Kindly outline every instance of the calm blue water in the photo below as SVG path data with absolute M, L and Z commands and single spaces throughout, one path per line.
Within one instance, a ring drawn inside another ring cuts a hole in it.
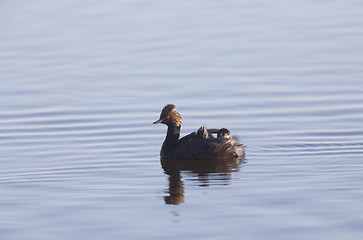
M 17 0 L 0 3 L 0 230 L 0 239 L 208 239 L 361 239 L 363 235 L 363 35 L 363 4 L 359 1 L 199 1 L 49 1 L 25 1 Z M 166 132 L 166 126 L 151 124 L 158 118 L 163 105 L 174 102 L 183 117 L 182 136 L 204 125 L 211 127 L 226 127 L 246 145 L 246 163 L 209 172 L 182 171 L 180 176 L 169 177 L 160 166 L 159 151 Z

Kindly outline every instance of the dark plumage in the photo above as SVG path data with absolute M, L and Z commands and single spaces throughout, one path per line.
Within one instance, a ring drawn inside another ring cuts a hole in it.
M 155 121 L 154 124 L 158 123 L 162 123 L 168 126 L 167 134 L 162 146 L 160 154 L 161 159 L 171 159 L 175 160 L 179 159 L 184 160 L 200 160 L 232 158 L 243 158 L 244 152 L 243 146 L 239 143 L 237 137 L 231 137 L 229 130 L 225 128 L 219 129 L 212 129 L 208 130 L 205 126 L 200 127 L 197 132 L 190 133 L 179 140 L 180 130 L 182 123 L 182 119 L 180 115 L 173 104 L 167 104 L 162 110 L 159 120 Z M 213 133 L 217 133 L 217 137 L 213 137 Z
M 228 129 L 224 128 L 220 129 L 217 133 L 217 138 L 220 138 L 231 139 L 230 132 Z

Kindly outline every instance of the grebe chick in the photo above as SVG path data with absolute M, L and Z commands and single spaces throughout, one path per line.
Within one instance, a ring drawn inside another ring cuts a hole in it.
M 220 138 L 231 139 L 230 132 L 228 129 L 224 128 L 223 128 L 219 130 L 217 134 L 217 138 Z

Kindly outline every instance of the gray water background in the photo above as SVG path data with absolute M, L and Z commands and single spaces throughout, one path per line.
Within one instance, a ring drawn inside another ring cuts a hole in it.
M 0 239 L 15 239 L 242 239 L 363 239 L 363 3 L 359 1 L 265 1 L 84 1 L 26 1 L 17 0 L 0 2 Z M 169 194 L 169 179 L 160 166 L 159 151 L 166 132 L 165 126 L 150 124 L 159 117 L 162 106 L 174 102 L 183 117 L 182 136 L 204 125 L 211 127 L 226 127 L 246 145 L 246 162 L 230 173 L 211 174 L 203 179 L 198 174 L 186 171 L 182 173 L 183 201 L 178 204 L 166 204 L 165 199 Z

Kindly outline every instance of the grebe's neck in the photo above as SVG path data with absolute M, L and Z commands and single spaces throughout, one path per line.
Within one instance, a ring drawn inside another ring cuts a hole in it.
M 167 134 L 163 144 L 163 148 L 168 149 L 172 148 L 175 144 L 176 145 L 179 139 L 180 133 L 181 125 L 178 125 L 173 123 L 168 125 Z

